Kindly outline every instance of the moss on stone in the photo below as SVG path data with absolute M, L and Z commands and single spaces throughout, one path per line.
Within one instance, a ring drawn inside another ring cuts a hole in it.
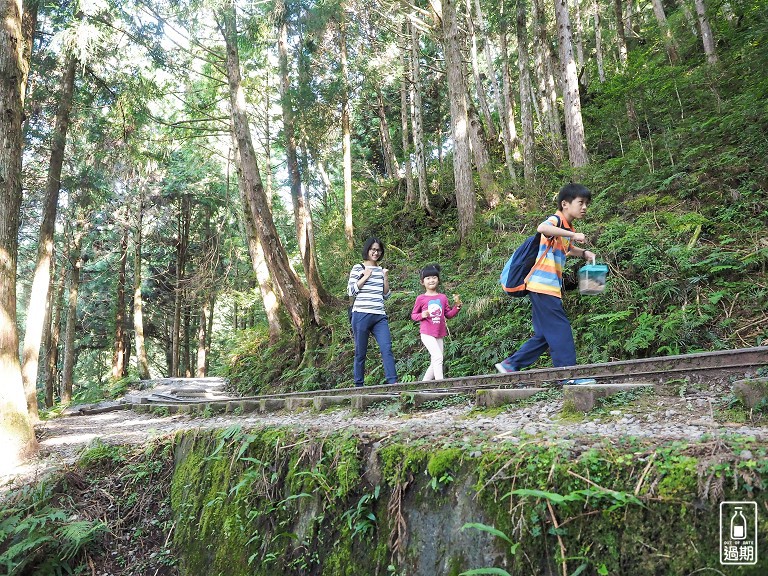
M 576 454 L 570 443 L 528 440 L 523 445 L 483 445 L 481 457 L 469 459 L 464 448 L 431 449 L 427 444 L 388 440 L 372 456 L 356 436 L 348 432 L 317 438 L 280 429 L 267 428 L 246 433 L 198 431 L 176 439 L 177 461 L 170 498 L 177 519 L 175 538 L 181 574 L 283 575 L 384 576 L 395 573 L 421 576 L 440 566 L 441 573 L 452 574 L 493 564 L 515 575 L 560 571 L 561 542 L 565 549 L 569 573 L 586 563 L 585 572 L 636 575 L 689 573 L 699 568 L 717 566 L 718 503 L 701 501 L 698 480 L 740 477 L 752 480 L 722 483 L 722 499 L 756 500 L 761 507 L 766 499 L 756 487 L 768 476 L 766 447 L 743 442 L 732 445 L 732 455 L 704 462 L 693 445 L 675 444 L 649 451 L 631 439 Z M 462 529 L 432 530 L 440 526 L 461 526 L 466 520 L 491 525 L 519 545 L 514 554 L 508 543 L 487 533 L 457 548 Z M 382 487 L 367 485 L 362 466 L 374 456 L 381 467 Z M 433 481 L 448 474 L 456 479 L 436 496 Z M 424 548 L 429 547 L 430 566 L 426 566 Z M 748 447 L 753 458 L 738 457 Z

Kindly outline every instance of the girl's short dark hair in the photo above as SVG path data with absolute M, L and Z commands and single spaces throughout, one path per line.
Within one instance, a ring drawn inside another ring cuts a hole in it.
M 420 279 L 423 280 L 427 277 L 432 276 L 437 276 L 440 280 L 441 271 L 441 267 L 437 264 L 429 264 L 420 270 Z
M 368 260 L 368 255 L 369 251 L 374 244 L 378 243 L 381 250 L 381 255 L 380 259 L 383 258 L 384 254 L 385 247 L 383 242 L 378 238 L 374 237 L 370 237 L 363 243 L 362 254 L 361 252 L 363 261 Z

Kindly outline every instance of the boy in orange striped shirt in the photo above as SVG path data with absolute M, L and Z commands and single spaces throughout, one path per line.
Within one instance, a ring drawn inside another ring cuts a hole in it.
M 594 261 L 595 253 L 577 246 L 572 242 L 585 243 L 585 235 L 574 230 L 572 222 L 585 216 L 592 193 L 582 184 L 569 183 L 560 190 L 558 197 L 558 211 L 538 226 L 537 230 L 541 235 L 537 264 L 530 273 L 526 284 L 532 306 L 532 317 L 534 336 L 528 340 L 513 354 L 494 366 L 502 373 L 517 371 L 534 363 L 548 348 L 555 367 L 576 365 L 576 353 L 571 326 L 562 305 L 562 275 L 567 254 Z M 582 384 L 595 381 L 589 378 L 582 381 L 568 381 L 567 384 Z

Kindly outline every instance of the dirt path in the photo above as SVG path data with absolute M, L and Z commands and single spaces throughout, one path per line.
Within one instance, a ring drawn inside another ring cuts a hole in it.
M 566 440 L 585 448 L 624 436 L 638 437 L 653 443 L 662 443 L 674 440 L 697 441 L 705 435 L 709 438 L 728 435 L 752 436 L 759 442 L 768 442 L 768 427 L 764 420 L 745 423 L 728 422 L 728 414 L 716 410 L 721 394 L 704 393 L 685 398 L 650 395 L 636 402 L 600 410 L 582 418 L 561 418 L 562 399 L 538 402 L 514 407 L 500 413 L 477 411 L 472 403 L 413 413 L 402 413 L 393 405 L 358 413 L 346 408 L 319 413 L 308 411 L 242 415 L 226 414 L 208 418 L 185 415 L 161 416 L 121 410 L 92 415 L 65 416 L 42 422 L 35 427 L 40 446 L 39 454 L 17 470 L 10 478 L 0 479 L 0 487 L 32 481 L 50 471 L 75 462 L 80 452 L 93 442 L 99 441 L 111 444 L 142 444 L 152 439 L 191 429 L 221 429 L 236 425 L 245 427 L 284 426 L 313 431 L 320 436 L 348 428 L 364 435 L 378 438 L 398 434 L 416 438 L 482 440 L 516 442 L 531 436 Z

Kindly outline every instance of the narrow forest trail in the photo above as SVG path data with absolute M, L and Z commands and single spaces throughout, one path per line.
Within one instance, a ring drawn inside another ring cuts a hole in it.
M 731 409 L 727 401 L 731 386 L 726 382 L 712 382 L 707 388 L 691 387 L 671 396 L 661 395 L 651 391 L 631 396 L 622 396 L 585 414 L 564 411 L 562 390 L 551 389 L 539 399 L 534 398 L 495 409 L 480 409 L 469 395 L 453 405 L 436 405 L 431 409 L 403 411 L 398 403 L 380 403 L 363 412 L 346 407 L 337 407 L 319 412 L 309 409 L 264 413 L 178 414 L 168 415 L 124 409 L 64 416 L 41 422 L 35 427 L 40 446 L 39 454 L 20 468 L 12 478 L 0 479 L 0 487 L 12 479 L 16 483 L 33 480 L 52 470 L 75 462 L 80 452 L 94 442 L 113 444 L 138 445 L 185 430 L 197 429 L 288 427 L 322 436 L 347 429 L 372 440 L 393 436 L 432 440 L 437 444 L 447 439 L 519 442 L 532 440 L 571 442 L 577 448 L 584 449 L 630 437 L 651 445 L 675 441 L 696 442 L 737 435 L 754 438 L 758 442 L 768 442 L 768 423 L 762 413 L 751 414 Z M 163 386 L 178 387 L 182 382 L 176 381 L 142 392 L 146 394 L 166 392 Z M 185 389 L 190 390 L 195 383 L 184 381 Z

